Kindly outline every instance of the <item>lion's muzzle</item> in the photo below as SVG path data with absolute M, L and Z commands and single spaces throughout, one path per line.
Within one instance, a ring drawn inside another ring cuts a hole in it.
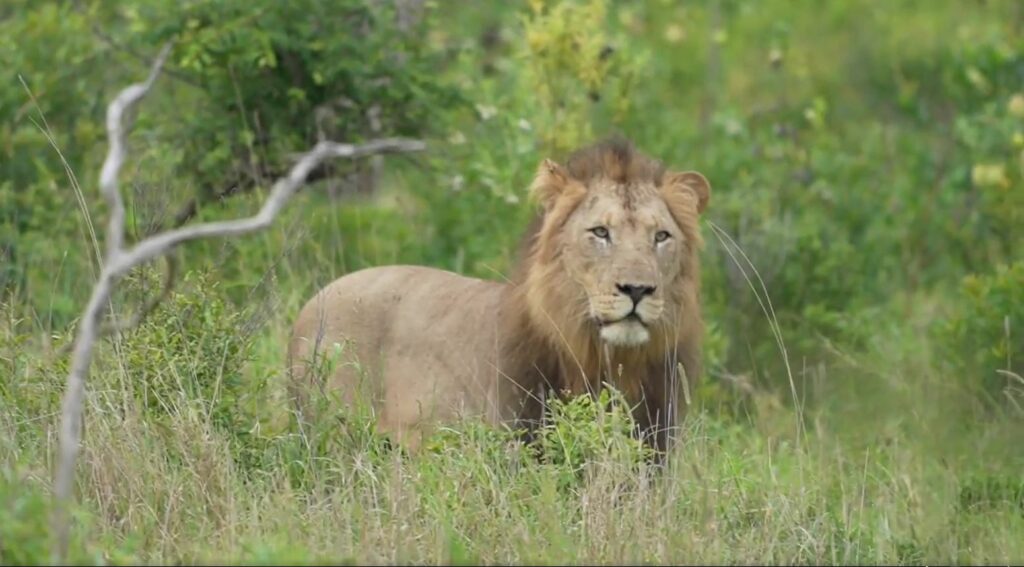
M 631 284 L 627 285 L 621 284 L 616 286 L 618 293 L 598 295 L 590 298 L 591 313 L 599 328 L 601 338 L 607 343 L 618 346 L 636 346 L 646 343 L 650 337 L 648 327 L 660 318 L 663 310 L 663 300 L 654 297 L 655 287 Z

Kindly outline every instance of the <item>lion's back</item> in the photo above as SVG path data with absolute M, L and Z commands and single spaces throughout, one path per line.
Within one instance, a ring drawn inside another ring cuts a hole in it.
M 404 399 L 431 399 L 464 390 L 477 380 L 491 357 L 480 351 L 492 343 L 502 284 L 463 276 L 449 271 L 420 266 L 393 265 L 363 269 L 343 276 L 327 285 L 305 303 L 293 326 L 289 352 L 292 392 L 302 404 L 317 373 L 310 365 L 314 352 L 321 360 L 324 354 L 340 353 L 329 376 L 320 375 L 351 404 L 357 391 L 356 384 L 362 385 L 384 411 L 401 405 Z

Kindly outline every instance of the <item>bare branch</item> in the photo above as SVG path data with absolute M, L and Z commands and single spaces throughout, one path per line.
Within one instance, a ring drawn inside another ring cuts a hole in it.
M 123 244 L 125 211 L 122 198 L 119 191 L 117 178 L 126 154 L 124 129 L 130 128 L 130 124 L 125 124 L 123 115 L 142 99 L 149 91 L 163 66 L 172 46 L 168 43 L 161 50 L 153 66 L 147 79 L 144 83 L 132 85 L 124 89 L 108 107 L 106 119 L 110 147 L 100 175 L 100 189 L 110 208 L 110 217 L 107 234 L 107 256 L 108 261 L 118 256 Z
M 169 44 L 164 46 L 152 67 L 145 83 L 132 85 L 122 90 L 108 108 L 107 127 L 110 146 L 99 180 L 101 190 L 110 208 L 110 218 L 108 227 L 106 260 L 77 332 L 67 384 L 63 399 L 58 463 L 54 488 L 54 540 L 53 561 L 59 564 L 65 562 L 70 528 L 67 508 L 72 496 L 75 460 L 79 451 L 84 390 L 84 383 L 91 360 L 102 310 L 109 300 L 114 278 L 108 263 L 120 257 L 124 234 L 124 205 L 118 190 L 117 176 L 125 156 L 124 131 L 122 127 L 123 114 L 147 94 L 165 61 L 170 49 Z
M 320 142 L 309 152 L 303 155 L 289 173 L 275 183 L 265 204 L 256 215 L 243 219 L 214 222 L 182 227 L 152 236 L 140 242 L 127 252 L 118 255 L 109 267 L 112 274 L 121 275 L 139 263 L 149 260 L 184 242 L 215 236 L 236 236 L 263 229 L 270 225 L 295 191 L 304 184 L 308 174 L 325 160 L 333 158 L 355 158 L 376 154 L 419 151 L 425 148 L 424 142 L 402 139 L 382 139 L 359 145 L 342 144 L 333 142 Z
M 424 142 L 404 139 L 381 139 L 358 145 L 321 141 L 310 151 L 300 156 L 288 174 L 275 183 L 267 200 L 257 214 L 249 218 L 180 227 L 145 238 L 126 251 L 124 247 L 124 207 L 116 179 L 125 159 L 125 135 L 130 126 L 123 118 L 149 91 L 160 72 L 169 52 L 168 44 L 161 50 L 145 83 L 132 85 L 121 91 L 108 108 L 107 125 L 110 147 L 100 175 L 100 188 L 110 208 L 106 254 L 99 277 L 77 330 L 62 408 L 58 461 L 54 489 L 55 506 L 53 519 L 54 543 L 52 560 L 61 565 L 66 561 L 69 538 L 68 506 L 72 499 L 76 458 L 80 449 L 80 442 L 85 381 L 90 367 L 95 343 L 103 333 L 100 323 L 102 311 L 108 303 L 118 280 L 135 266 L 166 254 L 179 245 L 189 241 L 209 237 L 241 235 L 263 229 L 270 225 L 290 198 L 306 182 L 311 172 L 327 160 L 341 158 L 357 158 L 377 154 L 425 150 Z M 115 329 L 140 323 L 173 286 L 174 264 L 171 260 L 163 293 L 149 301 L 125 326 L 114 324 Z
M 224 202 L 229 198 L 250 193 L 258 187 L 257 181 L 253 178 L 247 178 L 233 183 L 223 188 L 218 189 L 200 190 L 200 194 L 189 199 L 179 208 L 172 218 L 171 227 L 177 228 L 192 220 L 198 213 L 200 207 L 211 203 Z M 314 182 L 332 178 L 333 173 L 329 165 L 325 163 L 310 172 L 306 179 L 306 185 Z M 277 178 L 284 175 L 286 171 L 260 168 L 259 176 L 267 178 Z M 381 156 L 374 156 L 375 160 Z M 161 225 L 157 224 L 158 230 Z

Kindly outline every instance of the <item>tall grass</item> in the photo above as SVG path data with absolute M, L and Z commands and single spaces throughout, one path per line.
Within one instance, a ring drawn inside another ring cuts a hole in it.
M 484 563 L 604 564 L 642 563 L 1011 563 L 1024 556 L 1024 488 L 1017 454 L 1006 454 L 1014 423 L 999 420 L 947 428 L 931 426 L 953 416 L 929 415 L 930 390 L 943 381 L 924 360 L 900 361 L 901 351 L 877 349 L 814 376 L 818 382 L 904 388 L 906 406 L 884 413 L 852 404 L 805 416 L 812 425 L 801 435 L 795 410 L 764 402 L 745 425 L 705 404 L 686 421 L 683 439 L 666 470 L 653 469 L 629 452 L 590 452 L 585 463 L 538 458 L 506 434 L 470 422 L 445 429 L 425 453 L 413 456 L 389 449 L 372 428 L 372 415 L 341 410 L 304 438 L 293 426 L 283 389 L 283 352 L 289 319 L 304 297 L 294 292 L 272 298 L 281 306 L 264 319 L 225 305 L 201 278 L 186 285 L 120 348 L 103 347 L 89 389 L 85 442 L 78 482 L 81 519 L 77 531 L 77 562 L 215 563 L 220 562 Z M 0 497 L 8 502 L 0 528 L 0 552 L 5 560 L 45 561 L 25 542 L 47 537 L 37 518 L 45 512 L 63 364 L 34 356 L 33 338 L 14 332 L 12 306 L 5 306 L 2 360 L 9 377 L 0 397 L 0 464 L 7 473 Z M 554 419 L 572 446 L 610 447 L 622 432 L 584 426 L 603 413 L 580 411 Z M 247 342 L 225 332 L 250 319 L 258 330 Z M 894 331 L 880 344 L 911 341 L 906 331 Z M 849 425 L 873 415 L 881 422 Z M 948 450 L 935 448 L 941 438 L 951 441 Z M 187 316 L 183 304 L 203 309 Z M 216 313 L 216 320 L 203 319 L 202 312 Z

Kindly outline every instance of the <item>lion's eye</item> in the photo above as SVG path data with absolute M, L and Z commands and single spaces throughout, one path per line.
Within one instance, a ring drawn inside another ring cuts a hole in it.
M 671 236 L 669 232 L 662 230 L 655 233 L 655 242 L 660 243 L 666 241 Z
M 609 232 L 607 228 L 602 226 L 598 226 L 590 229 L 593 234 L 599 238 L 603 239 L 607 239 L 609 236 Z

